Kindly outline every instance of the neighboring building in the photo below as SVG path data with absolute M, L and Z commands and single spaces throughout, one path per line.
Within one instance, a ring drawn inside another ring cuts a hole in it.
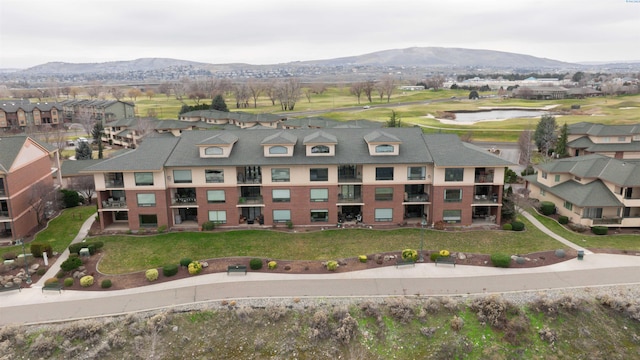
M 212 221 L 223 227 L 234 227 L 244 224 L 283 225 L 290 221 L 296 226 L 329 226 L 361 216 L 363 222 L 369 225 L 395 225 L 407 222 L 421 222 L 423 215 L 430 224 L 440 221 L 462 225 L 499 224 L 505 167 L 512 164 L 475 146 L 461 142 L 456 135 L 423 135 L 419 128 L 354 129 L 349 128 L 283 130 L 187 131 L 176 137 L 170 135 L 149 137 L 136 149 L 103 161 L 84 171 L 94 175 L 102 229 L 138 229 L 162 227 L 198 229 L 205 221 Z
M 61 182 L 59 186 L 64 189 L 69 189 L 74 187 L 74 184 L 76 184 L 83 179 L 90 176 L 93 183 L 93 177 L 89 174 L 84 173 L 80 173 L 80 171 L 84 170 L 88 167 L 96 164 L 104 160 L 102 159 L 92 159 L 90 160 L 65 160 L 61 162 L 60 172 L 61 174 Z M 54 181 L 56 180 L 54 177 Z
M 194 122 L 201 121 L 208 124 L 219 125 L 223 125 L 230 124 L 240 128 L 251 128 L 256 126 L 260 126 L 274 129 L 279 127 L 277 125 L 288 118 L 286 116 L 273 114 L 256 114 L 240 112 L 226 112 L 215 110 L 200 110 L 196 111 L 191 111 L 179 115 L 179 120 Z
M 103 142 L 106 142 L 112 145 L 117 145 L 126 148 L 135 148 L 143 137 L 156 133 L 160 134 L 169 133 L 175 136 L 179 136 L 184 131 L 190 131 L 198 129 L 208 129 L 215 126 L 201 121 L 162 120 L 151 118 L 126 118 L 104 124 L 104 130 L 101 138 Z
M 566 98 L 568 94 L 568 90 L 566 88 L 557 86 L 520 86 L 512 92 L 513 97 L 521 98 L 531 100 L 549 100 L 562 99 Z
M 550 201 L 556 204 L 557 212 L 568 217 L 573 222 L 588 226 L 599 225 L 618 227 L 640 227 L 640 163 L 614 159 L 603 155 L 592 154 L 583 156 L 567 158 L 554 161 L 537 166 L 538 174 L 525 177 L 530 193 L 530 197 L 543 201 Z
M 22 130 L 27 127 L 32 126 L 36 126 L 48 124 L 55 125 L 62 123 L 62 106 L 57 103 L 50 103 L 46 102 L 38 103 L 31 103 L 27 100 L 18 100 L 14 101 L 8 100 L 0 101 L 0 130 L 18 129 Z
M 92 120 L 106 122 L 127 118 L 131 118 L 135 117 L 135 104 L 122 101 L 108 100 L 72 99 L 74 100 L 65 100 L 59 103 L 62 106 L 64 118 L 66 122 L 79 122 L 78 117 L 87 116 Z
M 630 125 L 605 125 L 586 122 L 574 123 L 568 126 L 567 151 L 570 156 L 581 156 L 595 153 L 618 159 L 640 159 L 640 124 Z
M 0 238 L 13 240 L 22 238 L 30 234 L 38 225 L 38 215 L 45 216 L 41 211 L 39 215 L 36 208 L 44 209 L 45 205 L 40 202 L 46 201 L 46 196 L 54 190 L 52 174 L 58 172 L 59 163 L 57 151 L 49 148 L 26 136 L 17 136 L 13 137 L 0 137 Z

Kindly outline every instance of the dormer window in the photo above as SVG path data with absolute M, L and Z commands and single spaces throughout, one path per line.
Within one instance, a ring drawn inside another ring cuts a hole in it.
M 287 154 L 288 152 L 287 148 L 283 146 L 273 146 L 269 148 L 269 154 Z
M 316 145 L 311 148 L 311 152 L 315 154 L 325 154 L 330 152 L 330 150 L 328 146 L 322 145 Z
M 384 144 L 382 145 L 377 145 L 375 148 L 375 152 L 378 153 L 393 153 L 394 151 L 394 145 Z
M 223 155 L 223 150 L 222 148 L 215 146 L 217 147 L 209 147 L 205 148 L 205 155 Z

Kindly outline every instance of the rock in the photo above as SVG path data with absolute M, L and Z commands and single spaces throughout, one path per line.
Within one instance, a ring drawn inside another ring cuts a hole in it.
M 40 265 L 41 264 L 36 263 L 32 265 L 31 264 L 30 269 L 35 271 L 39 269 Z
M 200 263 L 202 267 L 202 268 L 206 268 L 210 266 L 209 265 L 208 262 L 202 261 L 204 262 L 200 262 Z
M 87 268 L 83 265 L 80 266 L 76 269 L 79 271 L 85 271 L 86 269 Z
M 465 260 L 467 257 L 464 253 L 460 252 L 459 254 L 458 252 L 458 259 L 461 260 Z
M 17 277 L 13 279 L 13 284 L 18 285 L 20 285 L 22 283 L 22 279 Z

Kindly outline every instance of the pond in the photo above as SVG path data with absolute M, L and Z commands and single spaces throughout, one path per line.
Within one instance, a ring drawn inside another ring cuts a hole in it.
M 538 117 L 548 113 L 546 110 L 529 110 L 507 109 L 503 109 L 501 110 L 491 110 L 467 112 L 461 112 L 451 111 L 456 114 L 455 122 L 470 123 L 489 120 L 504 120 L 518 118 L 529 118 Z

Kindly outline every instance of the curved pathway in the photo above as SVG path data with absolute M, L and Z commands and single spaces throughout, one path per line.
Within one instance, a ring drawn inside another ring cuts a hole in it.
M 85 291 L 41 292 L 39 283 L 21 292 L 0 293 L 0 325 L 14 323 L 18 324 L 52 322 L 93 317 L 107 316 L 228 299 L 256 298 L 328 297 L 401 296 L 405 295 L 446 296 L 541 290 L 631 284 L 640 284 L 640 256 L 601 254 L 589 254 L 582 260 L 573 259 L 549 266 L 523 269 L 507 269 L 491 267 L 436 265 L 432 263 L 421 263 L 411 267 L 399 267 L 389 266 L 370 270 L 312 275 L 255 273 L 249 272 L 246 276 L 221 273 L 204 275 L 131 289 L 112 291 Z M 576 249 L 576 244 L 569 245 L 566 240 L 554 234 L 556 239 Z M 86 235 L 82 229 L 74 241 L 81 241 Z M 523 213 L 536 227 L 541 224 Z M 87 221 L 82 228 L 88 231 L 92 222 Z M 63 259 L 62 255 L 49 271 L 54 271 L 54 266 Z

